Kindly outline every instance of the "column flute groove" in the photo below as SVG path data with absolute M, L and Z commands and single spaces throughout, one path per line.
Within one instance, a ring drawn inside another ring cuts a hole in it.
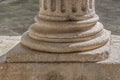
M 73 13 L 77 12 L 77 6 L 76 5 L 78 1 L 77 0 L 73 0 L 75 1 L 72 1 L 72 11 Z
M 65 1 L 63 0 L 61 0 L 61 11 L 62 13 L 66 12 L 66 8 Z
M 44 4 L 44 10 L 47 10 L 48 9 L 47 2 L 49 0 L 42 0 L 44 1 L 43 6 Z
M 56 0 L 51 0 L 51 10 L 52 12 L 56 11 Z

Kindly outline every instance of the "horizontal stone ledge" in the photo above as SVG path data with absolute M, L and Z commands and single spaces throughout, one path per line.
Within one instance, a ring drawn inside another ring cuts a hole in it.
M 120 64 L 104 64 L 88 63 L 8 63 L 6 64 L 0 64 L 0 80 L 49 80 L 53 79 L 58 80 L 119 80 L 120 78 Z

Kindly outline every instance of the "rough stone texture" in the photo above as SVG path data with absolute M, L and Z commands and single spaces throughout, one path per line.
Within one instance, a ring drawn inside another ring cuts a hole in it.
M 109 59 L 101 62 L 95 63 L 82 63 L 76 62 L 72 63 L 47 63 L 49 62 L 43 63 L 9 63 L 0 63 L 0 80 L 74 80 L 72 79 L 77 80 L 119 80 L 120 78 L 120 50 L 119 52 L 120 46 L 120 36 L 118 36 L 112 35 L 112 39 L 111 42 L 112 46 L 111 49 L 114 50 L 114 53 L 109 55 L 111 55 L 111 57 Z M 8 46 L 9 44 L 9 48 L 13 47 L 13 44 L 16 44 L 18 42 L 19 38 L 20 37 L 9 37 L 4 36 L 0 37 L 0 41 L 2 39 L 3 42 L 0 45 L 0 47 L 4 45 L 4 46 Z M 7 50 L 3 48 L 5 51 Z M 14 42 L 16 43 L 11 43 Z
M 119 78 L 119 76 L 113 75 L 112 71 L 114 70 L 114 74 L 119 74 L 120 72 L 118 69 L 119 65 L 119 53 L 120 53 L 119 48 L 115 48 L 112 44 L 110 49 L 110 32 L 104 29 L 102 24 L 98 22 L 99 18 L 95 13 L 94 2 L 94 0 L 88 1 L 90 0 L 42 0 L 42 4 L 40 6 L 41 11 L 40 11 L 39 15 L 35 18 L 36 22 L 36 23 L 32 25 L 26 33 L 22 36 L 20 43 L 9 51 L 5 55 L 1 56 L 0 61 L 6 60 L 1 64 L 1 70 L 0 72 L 2 76 L 0 76 L 3 80 L 9 80 L 13 79 L 20 80 L 70 80 L 102 80 L 100 79 L 107 80 L 105 79 L 112 80 L 114 77 L 114 80 Z M 86 38 L 86 40 L 80 41 L 76 39 L 78 39 L 82 40 L 82 38 Z M 59 27 L 59 24 L 62 24 L 64 26 Z M 64 36 L 68 34 L 68 39 Z M 113 70 L 112 69 L 114 65 L 115 65 L 114 69 Z M 68 23 L 72 23 L 69 26 Z M 77 36 L 76 36 L 72 34 L 77 34 Z M 7 71 L 10 74 L 6 74 Z M 63 41 L 60 42 L 61 38 Z M 94 28 L 96 27 L 101 27 L 99 28 Z M 117 64 L 112 64 L 116 62 Z M 51 24 L 46 24 L 46 23 L 50 23 Z M 95 36 L 93 37 L 90 36 Z
M 0 36 L 0 48 L 1 52 L 0 50 L 0 55 L 3 55 L 4 54 L 13 47 L 15 46 L 13 45 L 16 45 L 20 40 L 20 36 Z M 112 38 L 111 43 L 112 46 L 113 44 L 114 48 L 119 49 L 120 47 L 119 48 L 120 42 L 120 36 L 114 35 L 112 35 L 111 38 Z M 119 63 L 120 59 L 119 61 L 119 56 L 115 55 L 117 56 L 113 55 L 116 59 L 114 63 Z M 118 54 L 119 55 L 117 51 L 116 54 Z M 115 59 L 110 59 L 113 60 Z
M 120 64 L 103 64 L 87 63 L 26 63 L 28 64 L 24 63 L 9 63 L 7 64 L 0 64 L 0 80 L 119 80 L 120 78 Z
M 48 61 L 49 59 L 50 61 L 48 62 L 54 62 L 52 61 L 58 60 L 59 61 L 58 57 L 57 60 L 54 56 L 57 56 L 53 54 L 48 56 L 51 56 L 51 57 L 48 57 L 47 56 L 43 58 L 41 55 L 41 59 L 40 57 L 39 59 L 40 55 L 38 54 L 35 54 L 31 53 L 32 57 L 32 59 L 30 55 L 22 54 L 18 54 L 20 55 L 16 54 L 16 56 L 14 55 L 10 55 L 13 56 L 11 58 L 12 61 L 10 61 L 11 63 L 13 60 L 13 62 L 18 62 L 22 61 L 23 62 L 27 62 L 29 59 L 29 62 L 33 62 L 33 60 L 39 62 L 41 61 L 39 60 L 44 60 L 42 61 L 46 62 L 45 59 Z M 115 35 L 112 35 L 111 46 L 112 44 L 111 48 L 112 52 L 111 50 L 112 53 L 111 53 L 109 58 L 106 60 L 102 61 L 102 63 L 112 63 L 110 64 L 114 63 L 112 64 L 116 63 L 119 63 L 120 61 L 120 57 L 119 59 L 120 53 L 119 54 L 120 42 L 120 37 Z M 0 48 L 1 46 L 3 50 L 3 52 L 7 52 L 5 48 L 8 47 L 7 50 L 8 50 L 12 47 L 17 43 L 19 42 L 17 41 L 21 38 L 20 37 L 16 37 L 12 38 L 8 37 L 0 37 L 0 40 L 1 38 L 3 42 L 0 44 Z M 65 56 L 60 58 L 63 58 L 64 61 L 64 59 L 69 60 L 68 58 L 65 58 Z M 17 57 L 19 56 L 23 56 L 21 57 Z M 77 59 L 72 58 L 75 60 Z M 23 49 L 26 50 L 26 49 L 27 48 Z M 52 58 L 52 55 L 54 57 Z M 78 59 L 79 59 L 79 58 L 77 55 Z M 46 55 L 45 53 L 44 55 Z M 67 53 L 66 55 L 68 55 Z M 39 55 L 39 57 L 37 56 Z M 62 54 L 61 56 L 63 56 Z M 15 43 L 12 43 L 13 42 Z M 12 58 L 13 57 L 15 58 Z
M 42 0 L 40 7 L 40 11 L 38 16 L 36 17 L 35 18 L 36 23 L 30 26 L 30 27 L 26 33 L 22 36 L 20 43 L 6 54 L 6 61 L 9 62 L 20 62 L 25 61 L 32 62 L 51 61 L 68 61 L 91 62 L 101 61 L 106 59 L 107 58 L 108 58 L 110 42 L 110 32 L 104 29 L 102 23 L 98 22 L 99 18 L 96 14 L 95 11 L 95 6 L 94 0 L 89 1 L 89 0 Z
M 105 45 L 104 47 L 96 49 L 97 50 L 91 50 L 91 52 L 87 51 L 89 52 L 84 52 L 80 53 L 82 52 L 76 52 L 68 54 L 70 53 L 59 53 L 61 54 L 57 53 L 54 53 L 42 52 L 29 49 L 20 44 L 17 45 L 17 46 L 8 52 L 6 53 L 8 53 L 6 57 L 8 63 L 9 62 L 92 62 L 90 61 L 94 62 L 104 60 L 107 58 L 108 58 L 108 52 L 106 52 L 106 50 L 109 51 L 108 47 L 107 49 L 108 45 Z

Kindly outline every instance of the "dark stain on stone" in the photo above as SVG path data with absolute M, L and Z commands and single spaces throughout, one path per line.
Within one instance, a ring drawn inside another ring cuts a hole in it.
M 54 71 L 49 72 L 46 76 L 46 79 L 44 80 L 64 80 L 64 76 L 60 74 L 61 73 Z

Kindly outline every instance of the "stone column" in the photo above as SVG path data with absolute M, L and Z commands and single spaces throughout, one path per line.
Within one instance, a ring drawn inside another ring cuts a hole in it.
M 21 41 L 15 48 L 8 52 L 7 57 L 7 62 L 29 62 L 27 61 L 36 62 L 40 62 L 44 61 L 53 62 L 69 62 L 73 61 L 80 62 L 94 62 L 104 60 L 109 57 L 108 56 L 109 52 L 110 36 L 110 32 L 104 29 L 102 23 L 98 22 L 99 18 L 96 14 L 95 11 L 94 0 L 40 0 L 40 10 L 39 15 L 35 17 L 35 20 L 37 22 L 33 24 L 26 33 L 24 33 L 21 39 Z
M 119 80 L 120 78 L 120 54 L 119 56 L 120 50 L 119 52 L 120 47 L 113 44 L 112 45 L 110 49 L 110 55 L 109 55 L 110 39 L 110 32 L 104 29 L 102 23 L 98 22 L 99 18 L 96 14 L 95 11 L 94 4 L 94 0 L 40 0 L 41 5 L 40 6 L 40 10 L 39 15 L 35 17 L 35 21 L 37 22 L 30 26 L 30 27 L 27 32 L 24 33 L 22 37 L 20 42 L 5 55 L 4 56 L 0 56 L 0 80 Z M 1 63 L 1 62 L 5 62 L 6 63 Z
M 95 12 L 94 5 L 94 0 L 41 0 L 40 8 L 40 12 L 39 17 L 42 19 L 50 20 L 59 21 L 66 21 L 73 20 L 71 21 L 76 20 L 78 21 L 90 18 L 93 16 L 94 16 Z

